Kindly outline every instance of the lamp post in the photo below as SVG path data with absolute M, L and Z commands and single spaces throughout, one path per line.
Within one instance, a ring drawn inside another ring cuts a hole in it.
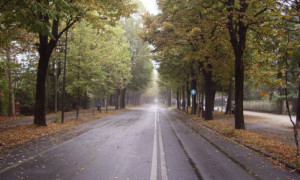
M 66 68 L 67 55 L 67 51 L 68 35 L 68 30 L 66 30 L 65 35 L 66 35 L 65 44 L 65 50 L 64 65 L 64 72 L 63 77 L 62 92 L 63 90 L 62 95 L 62 108 L 61 123 L 64 123 L 64 119 L 65 105 L 64 101 L 65 99 L 65 84 Z

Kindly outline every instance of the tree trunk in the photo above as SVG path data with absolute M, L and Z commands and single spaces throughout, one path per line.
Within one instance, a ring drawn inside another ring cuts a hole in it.
M 186 85 L 187 99 L 187 107 L 189 107 L 191 105 L 190 100 L 190 92 L 189 83 L 190 82 L 186 81 Z
M 201 111 L 202 110 L 201 107 L 201 94 L 203 94 L 203 90 L 201 93 L 200 90 L 199 84 L 200 84 L 199 82 L 198 85 L 198 90 L 199 88 L 198 95 L 198 106 L 197 110 L 198 108 L 197 113 L 198 117 L 200 117 Z
M 49 59 L 51 57 L 43 56 L 41 54 L 40 59 L 38 65 L 37 79 L 36 90 L 36 100 L 35 109 L 34 124 L 42 126 L 46 126 L 45 111 L 45 105 L 46 93 L 45 89 L 46 83 L 46 78 Z
M 230 76 L 229 86 L 228 91 L 228 95 L 226 109 L 225 114 L 227 114 L 231 115 L 232 113 L 232 77 Z
M 138 91 L 137 101 L 137 105 L 141 105 L 141 95 Z
M 115 100 L 115 110 L 119 110 L 120 108 L 120 89 L 116 89 Z
M 238 52 L 236 57 L 235 74 L 235 128 L 238 129 L 245 129 L 244 119 L 243 110 L 243 97 L 244 79 L 244 66 L 243 61 L 242 52 Z
M 192 78 L 193 78 L 191 82 L 191 89 L 192 89 L 196 90 L 197 93 L 197 84 L 196 76 L 194 72 L 194 70 L 192 70 Z M 194 95 L 192 95 L 192 114 L 196 114 L 196 94 Z
M 77 92 L 77 97 L 76 110 L 76 119 L 80 118 L 79 117 L 80 103 L 80 91 L 78 87 Z
M 54 92 L 54 112 L 56 113 L 58 110 L 58 82 L 56 79 L 55 84 L 55 85 L 54 89 L 55 87 Z
M 108 113 L 108 106 L 107 97 L 105 100 L 105 105 L 106 113 Z
M 132 105 L 135 106 L 136 106 L 135 102 L 136 104 L 136 99 L 135 101 L 136 97 L 135 92 L 132 92 Z
M 177 104 L 177 109 L 180 109 L 180 98 L 179 93 L 181 93 L 177 90 L 176 94 Z
M 168 105 L 169 107 L 172 106 L 172 93 L 171 89 L 168 89 Z
M 204 70 L 203 73 L 204 77 L 205 89 L 205 120 L 213 120 L 214 100 L 214 98 L 216 90 L 215 83 L 212 78 L 212 71 L 208 71 Z M 211 68 L 211 65 L 210 66 Z
M 109 98 L 109 103 L 108 103 L 110 106 L 113 105 L 113 95 L 110 95 Z
M 296 126 L 299 127 L 300 127 L 300 80 L 298 80 L 298 97 L 297 102 L 296 117 Z M 298 69 L 300 69 L 300 62 L 298 62 Z
M 202 113 L 204 109 L 203 110 L 204 106 L 204 101 L 205 93 L 205 89 L 204 76 L 203 77 L 202 83 L 203 81 L 202 85 L 202 89 L 201 102 L 201 107 L 202 105 L 201 109 L 202 107 Z
M 227 3 L 228 7 L 227 8 L 228 13 L 229 11 L 227 26 L 230 37 L 230 41 L 234 51 L 235 57 L 235 128 L 238 129 L 245 129 L 244 117 L 243 112 L 243 99 L 244 77 L 244 71 L 245 69 L 243 59 L 246 43 L 246 38 L 248 26 L 246 26 L 244 21 L 245 17 L 244 13 L 245 13 L 249 5 L 246 1 L 247 0 L 240 0 L 239 3 L 240 6 L 239 11 L 240 13 L 236 16 L 238 16 L 238 22 L 235 22 L 234 17 L 234 7 L 235 1 L 233 0 L 228 0 Z M 238 26 L 238 28 L 235 27 Z
M 124 88 L 121 92 L 121 109 L 125 109 L 126 105 L 125 101 L 126 97 L 126 88 Z
M 185 92 L 185 86 L 183 86 L 182 89 L 182 109 L 185 110 L 186 109 L 186 105 Z
M 46 97 L 46 84 L 48 65 L 51 54 L 56 45 L 56 41 L 52 40 L 48 43 L 48 36 L 43 36 L 45 35 L 40 34 L 39 37 L 40 40 L 39 51 L 40 58 L 38 64 L 37 78 L 36 89 L 36 98 L 34 120 L 34 124 L 41 126 L 47 126 L 46 121 L 45 103 Z
M 9 43 L 6 43 L 6 57 L 8 65 L 7 70 L 8 79 L 9 91 L 9 116 L 14 117 L 15 117 L 15 105 L 14 90 L 12 77 L 11 62 L 10 46 Z

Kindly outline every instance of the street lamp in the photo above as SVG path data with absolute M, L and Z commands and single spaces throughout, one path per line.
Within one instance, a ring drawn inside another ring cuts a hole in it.
M 61 119 L 61 123 L 64 123 L 64 119 L 65 105 L 64 101 L 65 99 L 65 84 L 66 68 L 67 55 L 67 51 L 68 35 L 68 30 L 66 30 L 65 35 L 66 35 L 65 46 L 65 50 L 64 65 L 64 70 L 63 79 L 62 92 L 63 90 L 62 95 L 62 112 Z

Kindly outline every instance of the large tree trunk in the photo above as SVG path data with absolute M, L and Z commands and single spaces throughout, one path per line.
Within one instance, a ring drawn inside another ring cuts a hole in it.
M 241 50 L 236 53 L 235 72 L 235 114 L 235 128 L 238 129 L 245 129 L 244 114 L 243 115 L 244 107 L 244 103 L 243 105 L 244 99 L 244 65 L 243 56 L 244 52 L 243 50 L 239 48 Z M 246 41 L 246 39 L 243 40 Z
M 240 0 L 239 5 L 240 5 L 238 17 L 238 21 L 235 25 L 234 20 L 234 5 L 235 1 L 233 0 L 228 0 L 227 3 L 228 6 L 227 10 L 229 13 L 228 17 L 228 22 L 227 26 L 229 33 L 230 37 L 230 41 L 232 45 L 234 51 L 235 57 L 235 128 L 238 129 L 245 129 L 244 117 L 243 112 L 243 99 L 244 77 L 244 66 L 243 57 L 245 49 L 246 44 L 247 26 L 246 26 L 244 21 L 245 17 L 244 13 L 245 13 L 248 7 L 248 3 L 244 0 Z M 238 26 L 238 30 L 236 30 L 236 25 Z
M 9 116 L 14 117 L 15 117 L 15 105 L 14 90 L 12 77 L 11 62 L 12 62 L 11 60 L 11 56 L 10 51 L 11 51 L 9 43 L 6 43 L 6 57 L 8 65 L 7 72 L 8 77 L 9 93 Z
M 208 71 L 204 70 L 203 73 L 204 77 L 205 89 L 205 120 L 213 120 L 214 100 L 216 90 L 215 83 L 212 78 L 212 71 Z
M 235 128 L 238 129 L 245 129 L 244 119 L 243 110 L 243 97 L 244 79 L 244 71 L 243 56 L 243 52 L 241 51 L 237 53 L 235 67 L 235 108 Z
M 229 86 L 228 91 L 228 95 L 226 109 L 225 114 L 227 114 L 231 115 L 232 111 L 232 77 L 230 76 Z
M 51 54 L 56 46 L 58 40 L 64 31 L 65 31 L 73 25 L 76 21 L 75 21 L 66 25 L 68 26 L 59 34 L 58 29 L 59 23 L 59 19 L 53 20 L 51 33 L 55 39 L 50 39 L 49 36 L 43 34 L 45 33 L 39 33 L 39 46 L 38 50 L 40 58 L 38 64 L 37 78 L 36 89 L 36 98 L 34 120 L 34 124 L 41 126 L 47 126 L 46 121 L 45 104 L 46 96 L 45 87 L 46 83 L 48 66 Z M 39 14 L 41 22 L 47 22 L 50 24 L 48 15 Z M 63 118 L 62 120 L 63 123 Z M 63 113 L 62 116 L 63 117 Z
M 34 124 L 42 126 L 46 126 L 46 120 L 45 116 L 46 114 L 45 110 L 46 90 L 46 82 L 47 74 L 48 64 L 50 57 L 51 56 L 46 53 L 45 54 L 46 49 L 43 49 L 47 47 L 41 47 L 40 50 L 40 59 L 38 65 L 37 79 L 36 90 L 36 100 L 35 109 Z
M 46 126 L 46 113 L 45 109 L 46 91 L 46 83 L 48 66 L 51 54 L 56 45 L 57 41 L 55 40 L 50 40 L 50 42 L 48 42 L 48 36 L 43 36 L 45 35 L 41 34 L 39 36 L 39 41 L 40 43 L 39 48 L 39 52 L 40 58 L 38 64 L 37 80 L 36 87 L 36 98 L 34 120 L 34 124 L 41 126 Z

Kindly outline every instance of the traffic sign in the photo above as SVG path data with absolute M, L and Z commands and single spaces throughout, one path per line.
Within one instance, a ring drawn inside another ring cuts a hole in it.
M 194 89 L 192 89 L 191 92 L 192 95 L 196 95 L 196 90 Z

